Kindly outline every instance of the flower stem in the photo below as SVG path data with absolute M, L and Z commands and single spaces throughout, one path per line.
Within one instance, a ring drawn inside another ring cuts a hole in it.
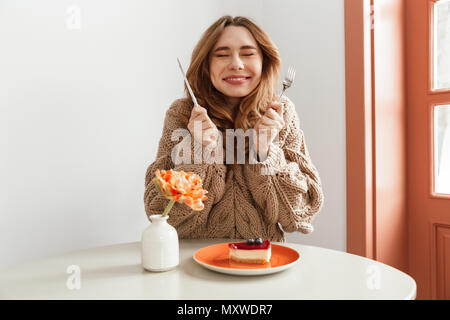
M 175 202 L 174 200 L 170 200 L 170 201 L 162 215 L 162 217 L 165 217 L 170 211 Z

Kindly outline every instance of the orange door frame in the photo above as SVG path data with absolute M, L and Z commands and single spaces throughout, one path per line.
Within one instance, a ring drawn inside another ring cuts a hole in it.
M 346 104 L 347 222 L 347 252 L 356 254 L 383 262 L 408 273 L 408 221 L 407 217 L 406 116 L 405 0 L 344 0 L 345 24 Z

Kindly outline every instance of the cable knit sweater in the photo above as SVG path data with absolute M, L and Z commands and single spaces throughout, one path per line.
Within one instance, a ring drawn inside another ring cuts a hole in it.
M 163 131 L 155 161 L 146 169 L 144 201 L 147 216 L 162 213 L 169 202 L 157 190 L 151 180 L 156 169 L 169 169 L 195 172 L 201 177 L 204 189 L 208 190 L 208 198 L 202 211 L 194 211 L 184 204 L 175 203 L 170 212 L 168 222 L 176 228 L 180 238 L 239 238 L 244 239 L 261 237 L 273 241 L 285 241 L 284 232 L 298 231 L 306 234 L 313 232 L 312 220 L 322 207 L 324 199 L 319 175 L 310 158 L 294 105 L 289 98 L 283 96 L 285 126 L 279 133 L 278 144 L 271 144 L 267 157 L 263 162 L 239 164 L 214 163 L 188 164 L 183 163 L 176 165 L 172 162 L 172 149 L 181 142 L 171 140 L 173 130 L 187 127 L 182 118 L 189 119 L 193 103 L 187 98 L 176 100 L 166 112 Z M 262 170 L 268 170 L 269 174 L 261 174 Z M 192 155 L 196 149 L 192 143 Z

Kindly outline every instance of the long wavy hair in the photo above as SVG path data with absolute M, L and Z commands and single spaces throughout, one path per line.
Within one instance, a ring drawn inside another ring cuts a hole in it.
M 226 129 L 240 129 L 246 130 L 253 127 L 257 120 L 262 116 L 262 112 L 268 104 L 270 102 L 276 99 L 276 89 L 278 81 L 281 61 L 278 49 L 273 43 L 267 34 L 250 19 L 245 17 L 239 16 L 234 17 L 227 15 L 221 17 L 208 28 L 203 34 L 193 51 L 190 64 L 186 74 L 188 80 L 197 99 L 199 104 L 207 109 L 210 118 L 224 135 Z M 241 98 L 239 106 L 233 109 L 227 108 L 226 96 L 216 89 L 211 82 L 209 67 L 212 51 L 219 38 L 224 30 L 227 26 L 239 26 L 247 28 L 254 38 L 261 49 L 263 58 L 262 65 L 262 71 L 260 83 L 246 96 Z M 186 84 L 185 89 L 186 97 L 193 103 L 191 99 Z

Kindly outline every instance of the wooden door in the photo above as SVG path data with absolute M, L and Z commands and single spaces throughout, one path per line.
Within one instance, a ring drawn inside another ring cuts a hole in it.
M 409 230 L 409 273 L 415 278 L 418 288 L 417 299 L 450 299 L 450 125 L 450 0 L 407 0 L 406 4 L 407 92 L 407 194 Z

